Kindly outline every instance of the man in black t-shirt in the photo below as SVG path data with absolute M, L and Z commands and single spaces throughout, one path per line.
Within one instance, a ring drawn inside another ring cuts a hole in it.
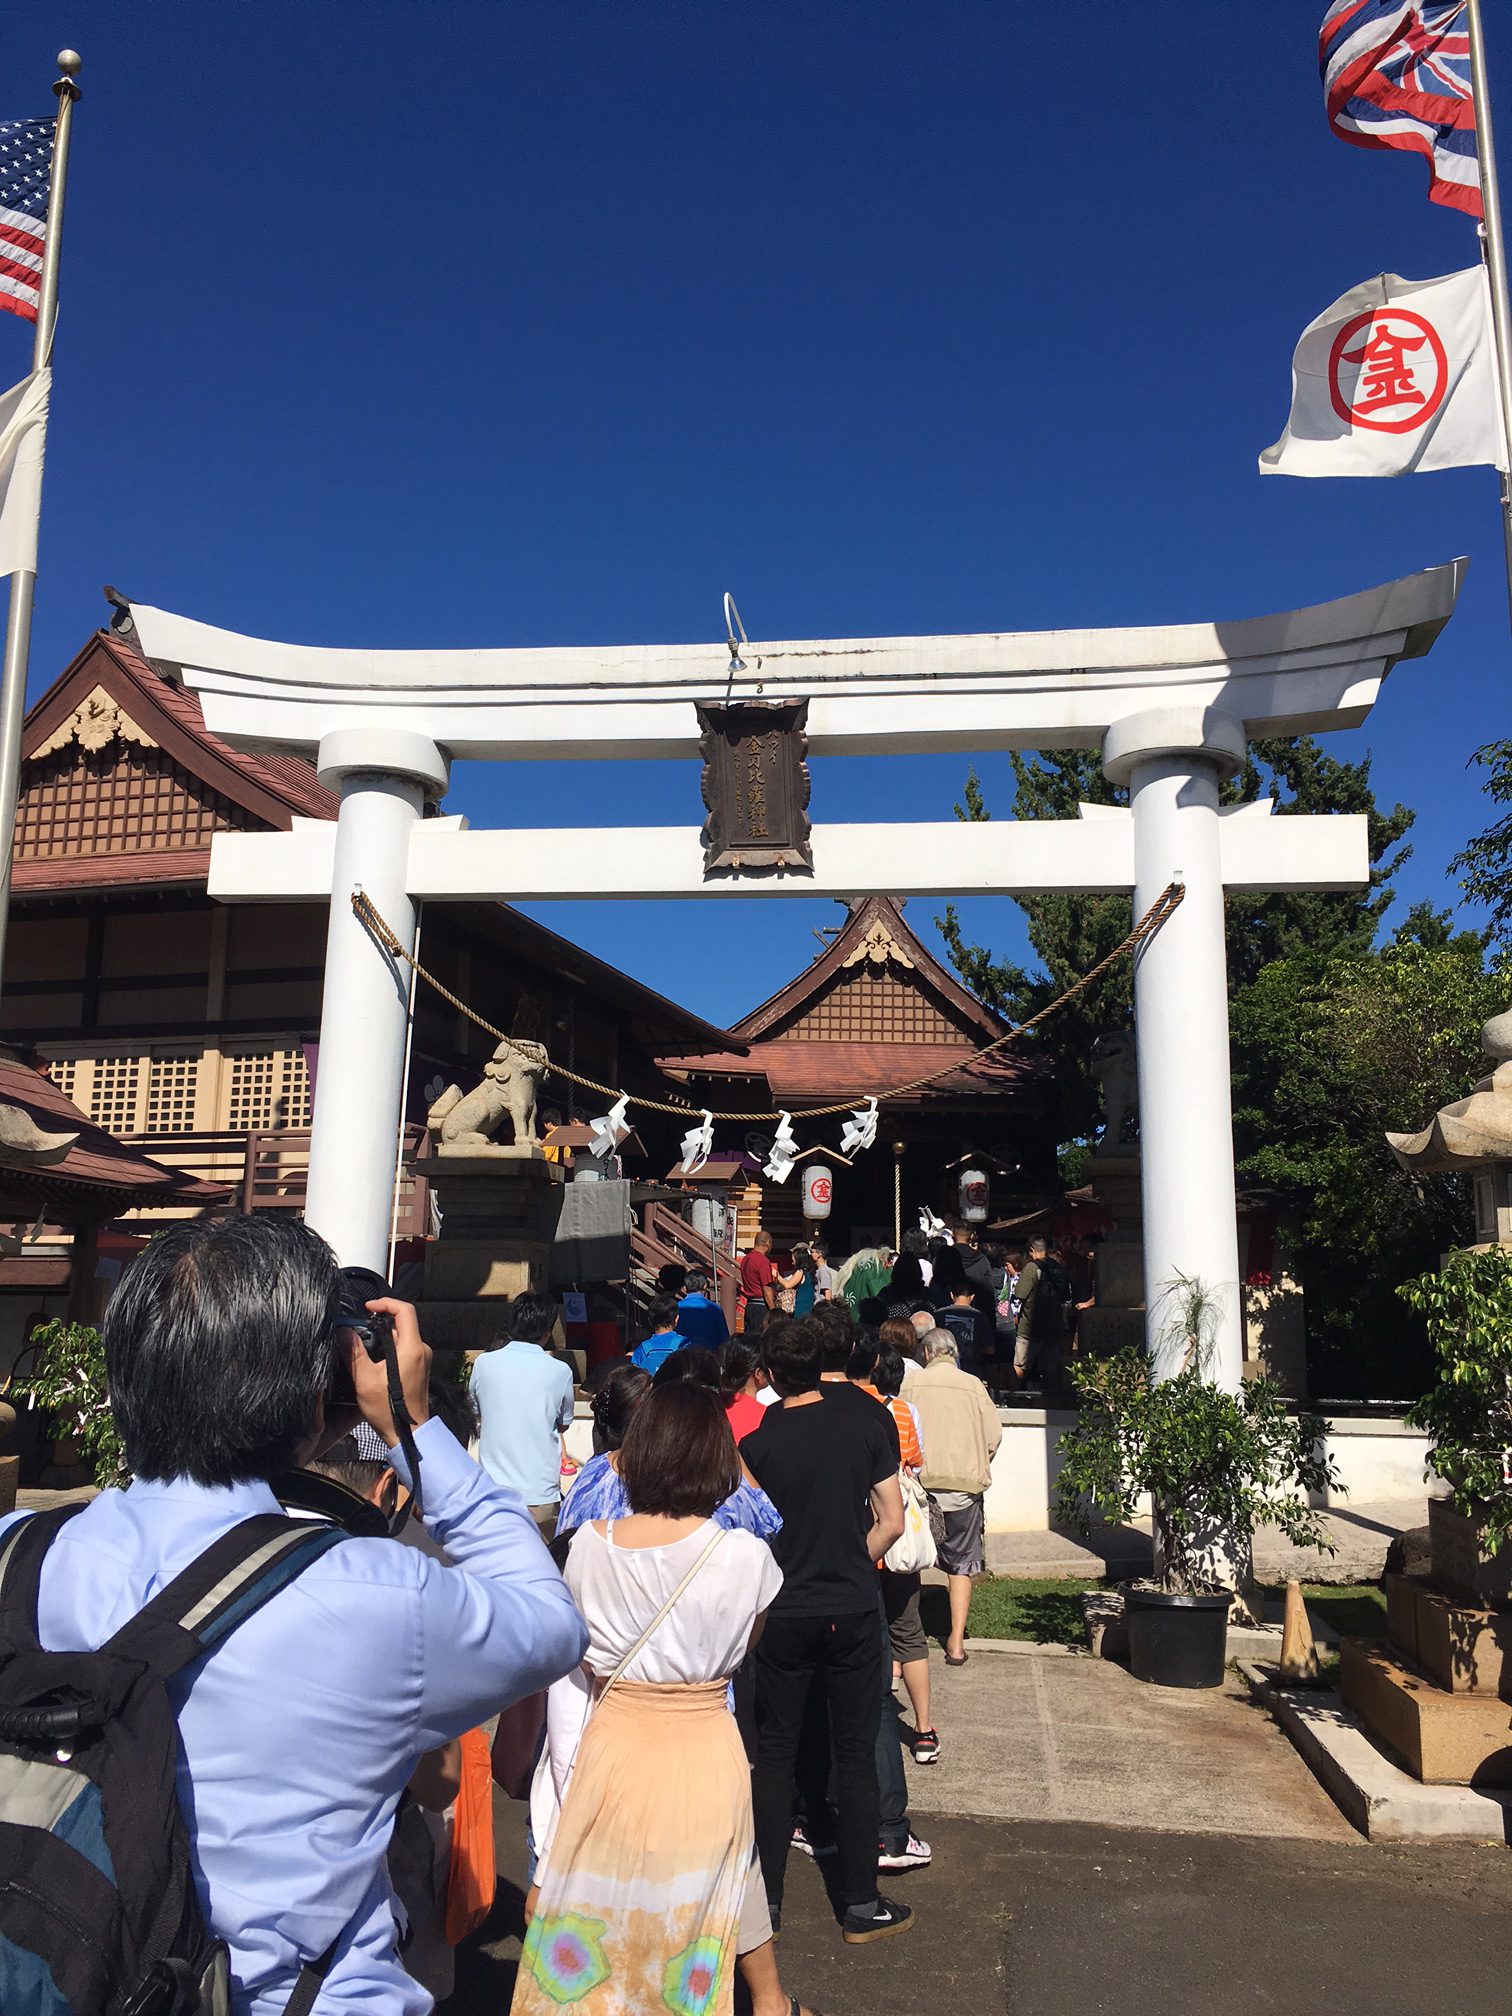
M 793 1821 L 797 1758 L 806 1702 L 816 1681 L 827 1701 L 835 1785 L 837 1873 L 846 1943 L 865 1943 L 903 1931 L 913 1922 L 910 1910 L 877 1895 L 879 1799 L 875 1757 L 884 1679 L 876 1563 L 903 1530 L 897 1431 L 888 1410 L 848 1383 L 821 1383 L 822 1342 L 819 1324 L 806 1319 L 775 1325 L 763 1342 L 768 1372 L 780 1400 L 741 1445 L 743 1459 L 784 1519 L 772 1546 L 785 1578 L 755 1650 L 757 1753 L 753 1784 L 757 1846 L 775 1926 L 779 1919 Z

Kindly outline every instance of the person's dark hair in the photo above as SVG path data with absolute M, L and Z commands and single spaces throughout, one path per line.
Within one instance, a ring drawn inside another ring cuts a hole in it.
M 917 1258 L 925 1255 L 929 1249 L 930 1241 L 923 1228 L 913 1227 L 903 1234 L 901 1249 L 902 1254 Z
M 876 1326 L 887 1318 L 888 1306 L 880 1297 L 865 1297 L 860 1300 L 856 1307 L 857 1320 Z M 840 1306 L 833 1303 L 819 1305 L 825 1307 Z
M 685 1295 L 708 1295 L 710 1286 L 710 1277 L 705 1269 L 695 1268 L 688 1271 L 684 1289 Z
M 428 1386 L 428 1402 L 431 1415 L 440 1420 L 465 1450 L 478 1431 L 479 1421 L 476 1403 L 469 1386 L 446 1372 L 433 1369 Z
M 678 1310 L 677 1298 L 670 1294 L 659 1294 L 651 1299 L 647 1306 L 647 1323 L 650 1332 L 654 1334 L 675 1329 Z
M 668 1262 L 657 1271 L 657 1285 L 662 1295 L 669 1296 L 676 1302 L 684 1292 L 688 1278 L 688 1270 L 679 1263 Z
M 341 1284 L 334 1256 L 323 1240 L 295 1217 L 272 1213 L 178 1224 L 158 1235 L 127 1268 L 106 1312 L 103 1333 L 109 1400 L 131 1474 L 151 1481 L 182 1477 L 207 1487 L 270 1479 L 294 1466 L 317 1429 L 320 1402 L 334 1363 L 333 1320 L 340 1308 Z
M 880 1342 L 872 1382 L 885 1399 L 896 1397 L 901 1391 L 906 1365 L 905 1358 L 890 1343 Z
M 824 1363 L 825 1329 L 814 1316 L 790 1319 L 783 1323 L 766 1325 L 761 1334 L 761 1350 L 769 1378 L 781 1398 L 793 1397 L 818 1388 Z
M 879 1332 L 871 1325 L 863 1325 L 857 1331 L 845 1368 L 847 1378 L 852 1381 L 870 1380 L 876 1366 L 879 1347 Z
M 801 1242 L 792 1247 L 792 1260 L 807 1280 L 812 1280 L 817 1270 L 817 1263 L 809 1243 Z
M 742 1472 L 731 1429 L 716 1395 L 696 1384 L 683 1381 L 655 1387 L 633 1415 L 620 1453 L 619 1470 L 633 1513 L 710 1518 L 717 1507 L 737 1490 Z
M 686 1345 L 668 1355 L 657 1369 L 653 1382 L 656 1387 L 682 1383 L 699 1384 L 716 1393 L 720 1387 L 719 1363 L 713 1351 L 699 1345 Z
M 811 1320 L 819 1326 L 822 1338 L 823 1368 L 825 1372 L 844 1372 L 854 1339 L 855 1325 L 849 1309 L 844 1303 L 828 1302 L 818 1306 L 811 1312 Z
M 756 1343 L 742 1335 L 728 1337 L 720 1348 L 718 1355 L 721 1397 L 726 1407 L 740 1394 L 761 1363 L 761 1355 Z
M 507 1340 L 544 1344 L 554 1329 L 559 1311 L 557 1299 L 546 1293 L 527 1291 L 515 1297 L 507 1311 Z
M 622 1445 L 631 1420 L 652 1389 L 651 1375 L 627 1361 L 620 1361 L 612 1366 L 608 1374 L 598 1385 L 592 1395 L 591 1408 L 595 1429 L 595 1453 L 619 1449 Z
M 921 1297 L 915 1299 L 909 1304 L 907 1313 L 910 1317 L 915 1314 L 922 1313 L 934 1314 L 936 1305 L 929 1297 Z
M 1012 1267 L 1016 1271 L 1021 1271 L 1025 1261 L 1025 1253 L 1023 1247 L 1013 1247 L 1008 1249 L 1005 1254 L 1005 1264 Z

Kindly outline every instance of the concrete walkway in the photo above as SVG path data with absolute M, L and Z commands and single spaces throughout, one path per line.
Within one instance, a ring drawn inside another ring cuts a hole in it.
M 1292 1574 L 1305 1581 L 1345 1584 L 1378 1579 L 1391 1541 L 1404 1530 L 1427 1523 L 1427 1497 L 1422 1499 L 1343 1505 L 1324 1512 L 1324 1523 L 1336 1546 L 1332 1556 L 1294 1548 L 1276 1528 L 1262 1528 L 1255 1537 L 1254 1557 L 1256 1574 L 1262 1582 L 1283 1582 Z M 1152 1542 L 1147 1520 L 1125 1528 L 1109 1528 L 1089 1539 L 1051 1529 L 987 1533 L 986 1546 L 989 1572 L 999 1576 L 1037 1578 L 1116 1578 L 1149 1572 Z
M 911 1809 L 927 1837 L 926 1817 L 938 1814 L 1173 1829 L 1194 1832 L 1346 1842 L 1357 1838 L 1280 1729 L 1239 1683 L 1214 1691 L 1159 1690 L 1136 1681 L 1124 1667 L 1086 1655 L 1028 1645 L 1012 1651 L 973 1651 L 965 1668 L 947 1669 L 937 1648 L 931 1656 L 931 1712 L 943 1744 L 940 1760 L 926 1768 L 908 1763 Z

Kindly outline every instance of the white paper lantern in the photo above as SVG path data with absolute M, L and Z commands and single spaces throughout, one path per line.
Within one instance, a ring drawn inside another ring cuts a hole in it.
M 968 1225 L 985 1223 L 989 1215 L 990 1188 L 988 1176 L 978 1168 L 970 1167 L 961 1172 L 959 1183 L 960 1216 Z
M 802 1203 L 803 1216 L 806 1220 L 821 1221 L 829 1218 L 832 1202 L 833 1176 L 830 1169 L 818 1162 L 806 1166 L 803 1172 Z

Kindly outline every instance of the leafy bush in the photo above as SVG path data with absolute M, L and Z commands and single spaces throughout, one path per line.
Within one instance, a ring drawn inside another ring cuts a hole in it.
M 1512 1449 L 1512 1255 L 1500 1249 L 1456 1251 L 1441 1267 L 1402 1284 L 1397 1293 L 1423 1316 L 1437 1365 L 1437 1382 L 1409 1413 L 1408 1421 L 1434 1436 L 1433 1466 L 1449 1486 L 1455 1508 L 1479 1523 L 1492 1552 L 1512 1536 L 1512 1484 L 1506 1476 L 1507 1452 Z
M 1061 1437 L 1057 1517 L 1086 1533 L 1097 1516 L 1119 1525 L 1136 1519 L 1148 1492 L 1154 1511 L 1157 1571 L 1165 1589 L 1193 1594 L 1219 1586 L 1213 1556 L 1215 1546 L 1247 1541 L 1258 1525 L 1275 1523 L 1295 1545 L 1335 1551 L 1321 1518 L 1301 1494 L 1335 1484 L 1332 1463 L 1320 1450 L 1324 1423 L 1318 1415 L 1290 1415 L 1278 1386 L 1266 1379 L 1249 1382 L 1234 1396 L 1206 1379 L 1201 1356 L 1195 1352 L 1175 1375 L 1157 1382 L 1141 1349 L 1130 1347 L 1107 1360 L 1075 1363 L 1071 1369 L 1081 1408 L 1078 1423 Z
M 76 1436 L 94 1469 L 96 1483 L 104 1488 L 128 1481 L 122 1446 L 108 1402 L 101 1333 L 90 1326 L 57 1319 L 40 1327 L 32 1338 L 37 1354 L 32 1373 L 12 1381 L 11 1392 L 40 1406 L 50 1418 L 55 1437 Z

